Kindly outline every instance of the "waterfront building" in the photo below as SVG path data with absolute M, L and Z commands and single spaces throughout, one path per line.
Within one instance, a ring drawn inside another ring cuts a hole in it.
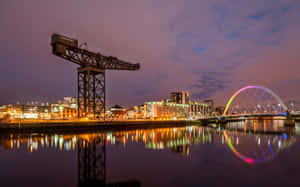
M 128 110 L 118 105 L 111 107 L 106 113 L 106 119 L 116 120 L 139 119 L 171 120 L 182 119 L 180 120 L 191 119 L 198 119 L 204 116 L 210 115 L 211 111 L 212 101 L 210 103 L 191 101 L 189 98 L 189 93 L 185 91 L 181 92 L 176 92 L 170 93 L 171 97 L 160 101 L 146 102 L 141 105 L 137 105 Z M 33 119 L 56 120 L 73 120 L 78 119 L 78 114 L 77 99 L 73 97 L 64 97 L 63 102 L 53 103 L 46 103 L 28 102 L 28 104 L 6 105 L 0 107 L 0 119 L 14 120 L 25 119 Z M 80 115 L 82 112 L 80 110 Z
M 63 119 L 63 114 L 64 108 L 63 104 L 50 104 L 51 115 L 51 119 Z
M 107 111 L 107 118 L 113 120 L 125 120 L 127 118 L 126 115 L 126 110 L 123 106 L 122 108 L 121 106 L 116 104 Z
M 211 100 L 207 100 L 206 102 L 202 102 L 192 101 L 189 98 L 189 93 L 186 91 L 183 91 L 179 92 L 173 92 L 170 94 L 170 98 L 160 101 L 146 102 L 145 101 L 143 110 L 144 112 L 144 118 L 147 119 L 172 120 L 177 119 L 198 119 L 205 116 L 209 115 L 212 113 L 213 101 Z
M 64 97 L 64 102 L 60 102 L 51 104 L 42 102 L 26 102 L 26 104 L 20 104 L 19 102 L 15 105 L 4 105 L 0 107 L 0 119 L 11 120 L 24 120 L 28 119 L 30 120 L 34 119 L 39 120 L 39 119 L 44 120 L 48 120 L 52 119 L 56 120 L 69 119 L 76 119 L 78 115 L 77 106 L 77 99 L 72 97 Z
M 186 91 L 182 91 L 178 92 L 173 92 L 170 94 L 170 98 L 171 102 L 173 102 L 179 104 L 189 104 L 189 93 Z
M 136 105 L 138 106 L 134 106 L 135 115 L 135 119 L 144 119 L 145 118 L 144 114 L 145 116 L 145 106 L 143 105 Z
M 78 102 L 76 97 L 64 97 L 64 106 L 66 107 L 73 108 L 77 109 L 78 107 Z
M 209 114 L 212 114 L 214 111 L 214 103 L 212 99 L 208 99 L 210 100 L 204 100 L 204 103 L 208 103 L 210 107 L 209 108 Z
M 132 120 L 132 119 L 136 119 L 136 113 L 134 108 L 133 107 L 131 108 L 126 111 L 126 115 L 127 119 Z
M 10 116 L 8 116 L 7 108 L 6 110 L 7 106 L 5 105 L 1 106 L 0 107 L 0 119 L 6 119 Z
M 64 107 L 63 112 L 62 120 L 63 119 L 73 120 L 77 119 L 78 115 L 78 110 L 75 108 L 68 107 Z
M 190 101 L 190 113 L 189 118 L 194 119 L 198 119 L 205 116 L 209 115 L 210 109 L 210 105 L 208 103 L 202 102 Z
M 75 108 L 69 107 L 64 105 L 66 104 L 51 104 L 51 119 L 64 120 L 72 120 L 77 119 L 78 115 L 78 113 L 77 108 Z
M 41 106 L 31 105 L 20 104 L 16 105 L 5 105 L 1 107 L 0 118 L 3 119 L 11 120 L 28 119 L 50 119 L 50 115 L 49 106 Z
M 184 119 L 188 118 L 189 114 L 189 105 L 187 104 L 178 104 L 173 102 L 169 102 L 162 100 L 164 101 L 149 102 L 145 102 L 144 107 L 144 117 L 145 119 L 164 120 L 169 120 Z

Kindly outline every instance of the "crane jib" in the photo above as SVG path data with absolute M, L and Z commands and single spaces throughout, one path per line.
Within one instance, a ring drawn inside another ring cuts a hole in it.
M 78 40 L 58 34 L 54 33 L 51 37 L 52 54 L 69 61 L 75 63 L 79 65 L 77 79 L 77 93 L 78 111 L 77 109 L 78 118 L 105 119 L 105 104 L 106 100 L 105 93 L 105 70 L 140 70 L 140 64 L 138 63 L 135 64 L 120 60 L 116 57 L 112 56 L 106 56 L 84 49 L 80 48 L 78 44 Z

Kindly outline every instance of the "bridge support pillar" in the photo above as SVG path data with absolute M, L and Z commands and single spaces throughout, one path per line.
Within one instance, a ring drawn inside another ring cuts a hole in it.
M 287 126 L 294 127 L 295 125 L 295 120 L 291 119 L 285 119 L 284 121 L 284 125 Z
M 286 119 L 284 121 L 284 125 L 286 126 L 290 126 L 294 127 L 295 125 L 295 121 L 296 120 L 292 119 L 291 113 L 290 115 L 289 111 L 287 111 Z

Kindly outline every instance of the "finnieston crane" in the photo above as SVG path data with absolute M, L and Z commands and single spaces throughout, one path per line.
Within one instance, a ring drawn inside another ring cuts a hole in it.
M 115 57 L 111 56 L 105 56 L 99 53 L 95 53 L 90 51 L 86 49 L 81 48 L 78 44 L 78 40 L 74 39 L 55 33 L 51 37 L 52 54 L 79 65 L 81 67 L 77 68 L 78 73 L 77 88 L 78 110 L 78 118 L 87 117 L 91 119 L 105 119 L 105 104 L 106 100 L 105 87 L 105 70 L 140 70 L 140 64 L 138 63 L 135 64 L 123 61 Z

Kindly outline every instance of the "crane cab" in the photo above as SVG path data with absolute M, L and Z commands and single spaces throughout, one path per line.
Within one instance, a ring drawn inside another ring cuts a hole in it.
M 71 48 L 77 48 L 78 46 L 78 40 L 73 39 L 65 36 L 54 33 L 53 33 L 51 37 L 52 53 L 56 55 L 64 55 L 66 53 L 66 49 Z

